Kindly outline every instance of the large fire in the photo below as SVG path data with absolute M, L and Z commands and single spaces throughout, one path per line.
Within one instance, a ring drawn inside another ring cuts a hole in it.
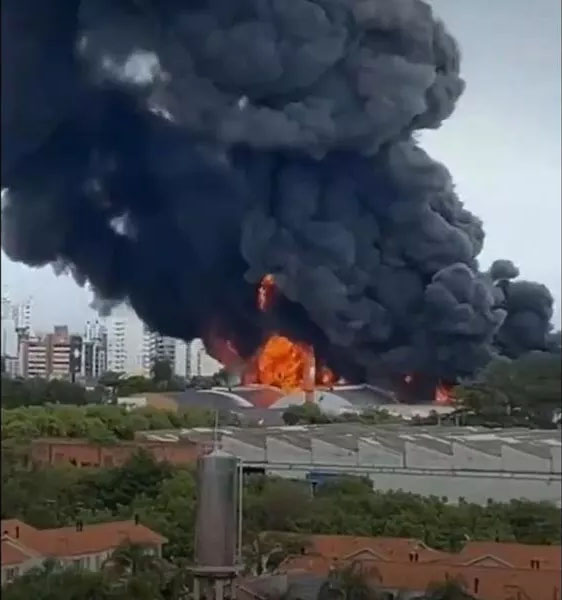
M 330 370 L 323 366 L 316 369 L 314 351 L 305 344 L 293 342 L 289 338 L 279 335 L 272 335 L 262 347 L 253 363 L 253 372 L 247 374 L 246 380 L 278 387 L 286 391 L 301 389 L 311 392 L 316 383 L 327 385 L 333 384 L 336 378 Z M 261 281 L 257 293 L 257 307 L 264 312 L 270 309 L 275 298 L 277 289 L 273 275 L 267 273 Z
M 258 383 L 272 385 L 287 391 L 303 387 L 306 366 L 308 361 L 308 350 L 305 346 L 294 343 L 286 337 L 275 335 L 269 338 L 261 349 L 256 361 Z

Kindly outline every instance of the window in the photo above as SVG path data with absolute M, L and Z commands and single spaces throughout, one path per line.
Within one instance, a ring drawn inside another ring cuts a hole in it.
M 530 562 L 531 569 L 539 570 L 540 568 L 540 561 L 536 559 L 532 559 Z
M 81 568 L 81 559 L 73 559 L 72 563 L 73 567 L 77 568 Z
M 19 567 L 11 567 L 13 568 L 8 568 L 6 571 L 6 581 L 10 582 L 12 581 L 18 576 L 19 572 Z
M 475 578 L 474 581 L 473 589 L 474 593 L 478 593 L 479 589 L 479 579 L 477 578 Z

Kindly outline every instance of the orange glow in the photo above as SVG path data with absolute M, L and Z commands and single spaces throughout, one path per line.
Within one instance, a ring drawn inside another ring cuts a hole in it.
M 321 384 L 326 386 L 329 385 L 333 385 L 337 379 L 334 373 L 328 368 L 322 365 L 317 371 L 317 379 Z
M 262 312 L 267 310 L 270 308 L 275 296 L 276 290 L 276 286 L 274 278 L 272 274 L 266 274 L 263 278 L 260 284 L 258 291 L 257 303 L 258 307 Z
M 454 399 L 451 393 L 450 387 L 440 382 L 436 388 L 435 393 L 434 404 L 444 406 L 452 405 L 454 403 Z
M 307 361 L 307 350 L 302 345 L 294 343 L 284 336 L 273 335 L 264 345 L 257 359 L 257 369 L 258 381 L 263 384 L 273 385 L 286 391 L 290 391 L 301 387 L 305 373 L 305 365 Z

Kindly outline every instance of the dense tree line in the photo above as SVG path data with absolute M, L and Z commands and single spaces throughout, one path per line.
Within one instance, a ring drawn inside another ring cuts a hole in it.
M 26 379 L 10 377 L 2 374 L 1 389 L 1 407 L 7 409 L 28 406 L 38 406 L 52 403 L 69 404 L 80 406 L 92 403 L 100 403 L 104 397 L 104 390 L 102 386 L 89 390 L 78 384 L 60 380 L 53 380 L 49 381 L 39 378 Z
M 79 520 L 88 523 L 139 517 L 141 521 L 169 539 L 163 556 L 167 575 L 162 576 L 162 564 L 158 568 L 137 556 L 140 567 L 123 579 L 119 590 L 106 570 L 99 574 L 79 573 L 71 569 L 54 571 L 46 567 L 30 574 L 8 587 L 5 593 L 8 600 L 28 599 L 51 600 L 98 598 L 176 600 L 185 598 L 185 570 L 180 568 L 192 559 L 197 490 L 194 470 L 154 462 L 147 453 L 139 452 L 124 466 L 105 469 L 76 469 L 69 465 L 23 470 L 12 452 L 2 452 L 2 518 L 19 518 L 38 528 L 72 525 Z M 322 485 L 312 494 L 307 484 L 253 475 L 247 477 L 244 492 L 244 557 L 246 573 L 260 574 L 275 568 L 289 554 L 306 545 L 307 535 L 311 533 L 410 537 L 420 539 L 432 547 L 447 550 L 459 550 L 466 540 L 492 540 L 544 544 L 559 544 L 561 529 L 558 508 L 546 502 L 513 501 L 482 506 L 463 502 L 457 505 L 448 504 L 445 498 L 423 497 L 406 492 L 375 492 L 367 480 L 346 478 Z M 74 590 L 71 595 L 60 595 L 60 589 Z M 99 590 L 99 595 L 92 595 L 91 589 Z M 427 598 L 449 598 L 435 595 Z
M 287 425 L 308 424 L 352 423 L 351 422 L 369 425 L 396 423 L 404 422 L 400 417 L 392 415 L 387 411 L 374 409 L 364 411 L 361 413 L 345 413 L 338 415 L 330 415 L 323 412 L 318 404 L 308 403 L 300 405 L 294 405 L 287 408 L 282 415 L 283 420 Z
M 562 372 L 560 355 L 536 352 L 525 355 L 515 360 L 499 358 L 491 362 L 477 378 L 454 388 L 454 395 L 459 406 L 465 414 L 463 422 L 467 424 L 478 424 L 485 422 L 495 425 L 523 425 L 547 428 L 556 426 L 555 412 L 560 411 L 561 403 Z
M 137 376 L 126 376 L 120 373 L 107 372 L 100 378 L 96 386 L 88 388 L 81 384 L 59 379 L 49 380 L 38 378 L 25 379 L 20 377 L 13 378 L 3 372 L 2 376 L 1 403 L 3 408 L 15 408 L 56 403 L 61 404 L 83 405 L 110 401 L 117 397 L 125 397 L 137 394 L 162 391 L 180 391 L 186 388 L 187 383 L 184 379 L 174 376 L 169 361 L 155 361 L 151 371 L 151 377 Z
M 244 505 L 246 542 L 250 543 L 263 531 L 291 532 L 302 535 L 313 533 L 419 538 L 434 548 L 457 550 L 466 539 L 512 541 L 527 543 L 560 543 L 560 514 L 555 506 L 545 502 L 513 501 L 509 503 L 491 502 L 486 506 L 462 502 L 457 505 L 450 504 L 443 498 L 418 496 L 410 493 L 373 491 L 369 481 L 353 478 L 320 485 L 312 496 L 309 487 L 304 483 L 253 475 L 246 478 Z M 20 468 L 8 453 L 2 453 L 2 518 L 18 517 L 37 527 L 55 527 L 73 523 L 79 519 L 87 523 L 139 515 L 141 520 L 170 539 L 166 556 L 191 558 L 196 496 L 195 476 L 191 470 L 154 462 L 148 454 L 139 452 L 124 466 L 106 469 L 77 469 L 70 466 L 25 470 Z
M 177 412 L 167 411 L 150 407 L 144 407 L 128 411 L 124 406 L 103 404 L 79 406 L 58 405 L 30 406 L 12 409 L 1 409 L 1 431 L 3 444 L 9 441 L 19 444 L 38 437 L 62 437 L 85 438 L 93 442 L 109 443 L 121 440 L 132 440 L 136 431 L 213 426 L 215 419 L 213 411 L 196 408 L 183 409 Z

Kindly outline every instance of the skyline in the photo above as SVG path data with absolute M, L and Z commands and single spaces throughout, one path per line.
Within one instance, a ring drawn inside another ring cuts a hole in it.
M 520 269 L 522 278 L 545 283 L 555 297 L 554 326 L 560 327 L 561 318 L 560 212 L 560 5 L 553 1 L 542 1 L 539 12 L 534 2 L 513 0 L 507 13 L 504 3 L 481 0 L 453 4 L 444 0 L 435 0 L 431 3 L 459 42 L 463 54 L 462 73 L 468 86 L 454 113 L 438 131 L 422 133 L 422 145 L 430 155 L 444 163 L 451 172 L 460 197 L 468 208 L 483 220 L 486 236 L 485 248 L 479 258 L 483 270 L 496 258 L 510 258 Z M 35 327 L 49 330 L 53 325 L 65 323 L 72 329 L 81 328 L 87 319 L 96 318 L 97 313 L 88 307 L 92 294 L 85 288 L 81 288 L 67 275 L 55 277 L 50 266 L 34 269 L 13 263 L 2 253 L 2 282 L 8 286 L 15 302 L 31 294 L 35 299 Z

